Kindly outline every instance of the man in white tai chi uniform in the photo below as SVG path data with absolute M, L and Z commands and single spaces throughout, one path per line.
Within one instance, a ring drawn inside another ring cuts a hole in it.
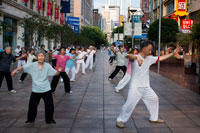
M 142 44 L 141 51 L 138 55 L 127 55 L 128 58 L 133 61 L 132 68 L 132 75 L 129 88 L 128 96 L 126 102 L 123 106 L 121 110 L 120 114 L 117 119 L 117 124 L 115 125 L 119 128 L 124 128 L 124 123 L 127 122 L 133 111 L 138 102 L 142 99 L 146 106 L 150 114 L 150 116 L 149 121 L 153 123 L 162 123 L 165 121 L 158 118 L 159 106 L 159 102 L 158 97 L 151 87 L 150 88 L 149 75 L 149 69 L 151 65 L 158 62 L 158 61 L 162 61 L 167 59 L 177 53 L 180 49 L 180 47 L 177 48 L 174 52 L 167 55 L 161 56 L 160 58 L 152 55 L 153 44 L 148 41 L 146 41 Z M 138 58 L 140 58 L 139 61 L 138 62 Z M 140 61 L 141 58 L 142 61 Z

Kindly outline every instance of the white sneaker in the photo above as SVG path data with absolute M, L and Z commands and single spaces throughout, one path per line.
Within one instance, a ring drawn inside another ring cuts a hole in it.
M 17 93 L 17 91 L 15 90 L 11 90 L 10 93 Z
M 117 89 L 115 89 L 115 92 L 117 93 L 121 92 Z
M 62 77 L 60 80 L 61 84 L 63 81 Z
M 85 73 L 81 73 L 85 75 L 87 74 Z
M 107 79 L 110 81 L 112 81 L 112 79 L 110 78 Z
M 75 82 L 75 80 L 70 80 L 71 82 Z
M 19 82 L 22 82 L 22 80 L 19 80 Z
M 73 91 L 70 91 L 70 93 L 73 93 Z

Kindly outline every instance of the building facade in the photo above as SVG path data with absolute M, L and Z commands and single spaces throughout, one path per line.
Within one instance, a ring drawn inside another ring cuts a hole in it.
M 115 25 L 114 24 L 115 22 L 119 22 L 120 10 L 119 6 L 112 6 L 107 5 L 103 6 L 101 10 L 102 12 L 102 16 L 105 20 L 106 22 L 105 31 L 107 35 L 107 39 L 110 43 L 111 35 L 112 31 Z
M 40 15 L 41 16 L 46 17 L 49 23 L 54 24 L 60 24 L 60 13 L 59 13 L 55 13 L 55 9 L 59 9 L 57 11 L 61 8 L 60 5 L 60 0 L 12 0 L 3 0 L 0 9 L 0 21 L 1 21 L 6 24 L 9 24 L 10 26 L 6 32 L 4 31 L 3 30 L 0 36 L 0 48 L 4 48 L 7 46 L 12 46 L 12 47 L 14 51 L 18 44 L 22 47 L 27 47 L 31 44 L 27 44 L 24 40 L 20 39 L 25 31 L 25 29 L 19 25 L 20 21 L 26 16 Z M 53 47 L 53 43 L 43 38 L 40 42 L 45 45 L 47 49 L 51 49 Z M 50 9 L 51 14 L 47 13 L 49 2 L 51 5 L 51 11 Z M 59 16 L 55 17 L 56 14 Z
M 89 26 L 93 25 L 93 8 L 94 4 L 93 0 L 71 0 L 70 3 L 70 9 L 71 7 L 70 13 L 67 13 L 67 16 L 78 17 L 80 18 L 80 28 L 85 25 L 89 25 Z

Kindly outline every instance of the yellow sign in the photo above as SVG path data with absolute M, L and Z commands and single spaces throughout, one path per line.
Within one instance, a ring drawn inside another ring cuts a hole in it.
M 176 0 L 176 10 L 175 15 L 182 16 L 187 16 L 188 15 L 187 8 L 187 0 Z
M 120 15 L 119 20 L 119 26 L 122 26 L 123 25 L 122 21 L 123 23 L 123 17 L 124 16 Z

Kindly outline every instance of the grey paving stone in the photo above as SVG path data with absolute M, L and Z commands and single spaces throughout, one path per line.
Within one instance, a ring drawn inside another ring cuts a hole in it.
M 164 128 L 158 127 L 160 128 L 138 128 L 138 133 L 171 133 L 172 131 L 168 128 Z
M 103 133 L 103 129 L 98 129 L 84 128 L 73 128 L 71 133 Z
M 44 127 L 46 128 L 42 128 L 37 132 L 40 133 L 70 133 L 70 128 L 54 128 Z
M 74 125 L 74 127 L 83 128 L 99 129 L 103 129 L 103 119 L 99 118 L 101 119 L 97 118 L 99 119 L 76 119 Z
M 8 129 L 6 129 L 5 133 L 36 133 L 37 129 L 35 128 L 16 128 L 12 127 Z
M 175 133 L 199 133 L 200 129 L 200 128 L 187 128 L 184 127 L 180 128 L 171 128 L 171 130 Z

